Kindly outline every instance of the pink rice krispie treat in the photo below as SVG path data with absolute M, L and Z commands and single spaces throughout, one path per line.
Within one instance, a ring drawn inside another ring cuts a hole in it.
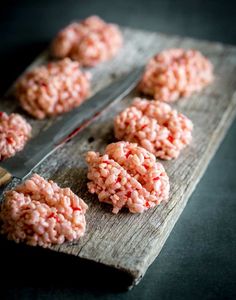
M 131 106 L 126 109 L 117 116 L 114 121 L 114 125 L 115 137 L 120 140 L 124 140 L 137 143 L 152 153 L 157 157 L 167 160 L 178 157 L 182 149 L 191 142 L 193 125 L 191 121 L 187 117 L 173 109 L 168 104 L 158 101 L 153 101 L 137 98 L 135 98 Z
M 88 152 L 86 159 L 89 167 L 88 170 L 88 178 L 90 181 L 88 185 L 89 192 L 97 194 L 100 202 L 105 202 L 113 205 L 113 213 L 117 214 L 122 207 L 127 207 L 131 213 L 141 213 L 157 205 L 162 201 L 168 199 L 170 186 L 169 185 L 169 179 L 162 165 L 158 162 L 156 162 L 155 156 L 143 148 L 139 147 L 135 144 L 126 142 L 119 142 L 108 145 L 103 156 L 94 152 Z
M 0 160 L 2 160 L 10 157 L 15 155 L 16 152 L 21 151 L 24 147 L 27 141 L 30 137 L 32 128 L 31 128 L 30 124 L 27 123 L 25 119 L 18 114 L 13 113 L 9 115 L 3 112 L 0 112 Z
M 68 111 L 80 105 L 86 98 L 89 94 L 90 86 L 90 76 L 88 73 L 80 71 L 78 62 L 72 61 L 68 58 L 56 62 L 52 62 L 42 66 L 37 67 L 23 75 L 16 84 L 16 96 L 19 100 L 23 108 L 30 114 L 38 119 L 42 119 L 46 117 L 60 114 Z
M 84 66 L 94 66 L 101 62 L 108 60 L 115 56 L 122 45 L 122 35 L 119 29 L 116 25 L 105 22 L 97 16 L 92 16 L 79 23 L 74 22 L 59 32 L 55 39 L 53 41 L 51 47 L 51 52 L 53 56 L 59 58 L 70 57 L 80 62 Z
M 210 61 L 199 52 L 195 50 L 175 49 L 169 49 L 155 55 L 148 63 L 142 79 L 139 86 L 140 91 L 146 94 L 151 95 L 154 99 L 169 102 L 175 101 L 181 97 L 186 97 L 190 95 L 194 92 L 200 91 L 205 86 L 213 81 L 213 66 Z
M 30 245 L 35 246 L 37 245 L 47 247 L 53 244 L 61 244 L 65 241 L 72 241 L 78 239 L 84 235 L 86 225 L 85 216 L 87 206 L 83 200 L 76 195 L 68 188 L 60 188 L 57 184 L 52 181 L 47 181 L 35 173 L 32 177 L 11 191 L 6 192 L 4 201 L 1 206 L 0 219 L 2 223 L 1 233 L 6 234 L 9 239 L 17 242 L 25 242 Z

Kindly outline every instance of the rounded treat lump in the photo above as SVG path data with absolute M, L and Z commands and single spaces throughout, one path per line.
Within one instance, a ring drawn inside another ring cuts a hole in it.
M 69 57 L 80 62 L 81 65 L 86 66 L 94 66 L 101 62 L 108 60 L 115 56 L 121 47 L 122 45 L 122 36 L 118 26 L 113 24 L 107 23 L 97 16 L 91 16 L 79 23 L 74 22 L 59 32 L 55 39 L 53 41 L 51 47 L 51 52 L 54 57 L 60 58 Z
M 23 75 L 17 82 L 16 87 L 15 94 L 21 105 L 27 112 L 38 119 L 42 119 L 46 117 L 60 114 L 68 111 L 78 106 L 88 97 L 90 89 L 90 76 L 88 73 L 80 71 L 78 62 L 71 61 L 68 57 L 57 62 L 52 62 L 42 66 L 37 67 Z
M 27 123 L 25 119 L 18 114 L 13 113 L 9 115 L 3 112 L 0 112 L 0 160 L 2 160 L 14 156 L 16 152 L 21 151 L 24 147 L 27 141 L 30 137 L 32 128 L 31 128 L 30 124 Z
M 61 188 L 53 181 L 48 181 L 36 174 L 14 189 L 6 192 L 4 201 L 1 206 L 0 219 L 2 223 L 1 233 L 7 235 L 8 239 L 18 242 L 25 242 L 30 245 L 35 246 L 37 245 L 47 247 L 53 244 L 61 244 L 65 241 L 72 241 L 78 239 L 84 235 L 86 225 L 85 216 L 87 206 L 83 200 L 76 195 L 68 188 Z
M 135 98 L 131 106 L 126 109 L 115 118 L 114 123 L 115 137 L 118 139 L 137 143 L 152 153 L 157 157 L 167 160 L 179 157 L 180 151 L 187 145 L 191 143 L 193 124 L 187 117 L 173 109 L 167 104 L 160 101 L 153 101 L 137 98 Z
M 88 152 L 86 158 L 88 165 L 88 178 L 90 181 L 88 185 L 89 192 L 98 194 L 99 201 L 108 203 L 113 205 L 113 213 L 118 213 L 123 207 L 127 207 L 131 213 L 141 213 L 157 205 L 162 201 L 168 199 L 170 186 L 169 185 L 169 179 L 162 165 L 158 162 L 156 162 L 155 156 L 143 148 L 139 147 L 135 144 L 126 142 L 120 142 L 107 145 L 104 156 L 94 152 Z
M 139 85 L 139 90 L 145 94 L 151 95 L 154 99 L 169 102 L 175 101 L 181 97 L 185 97 L 189 96 L 194 92 L 200 91 L 205 86 L 212 82 L 213 78 L 213 67 L 210 61 L 199 52 L 195 50 L 175 49 L 169 49 L 155 55 L 149 62 L 146 67 L 146 69 Z

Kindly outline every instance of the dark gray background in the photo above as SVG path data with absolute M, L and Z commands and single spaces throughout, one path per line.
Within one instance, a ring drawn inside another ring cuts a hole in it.
M 75 258 L 55 254 L 39 249 L 34 249 L 8 242 L 4 238 L 0 238 L 0 251 L 1 257 L 0 266 L 0 299 L 139 299 L 236 299 L 236 281 L 236 221 L 235 217 L 236 207 L 236 150 L 236 121 L 234 123 L 176 225 L 159 256 L 150 268 L 139 285 L 129 292 L 120 292 L 121 278 L 108 269 L 101 269 L 93 265 L 77 262 Z M 6 1 L 0 4 L 0 93 L 3 94 L 6 89 L 17 76 L 47 45 L 50 40 L 58 30 L 72 20 L 85 17 L 92 14 L 97 14 L 110 21 L 129 26 L 156 31 L 236 44 L 235 17 L 236 7 L 233 1 L 149 1 L 110 1 L 60 1 L 22 1 Z M 85 277 L 80 275 L 85 271 Z

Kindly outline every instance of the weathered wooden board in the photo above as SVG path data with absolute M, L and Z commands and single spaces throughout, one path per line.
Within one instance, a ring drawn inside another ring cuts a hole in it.
M 145 63 L 150 56 L 163 49 L 173 47 L 195 48 L 203 52 L 213 63 L 215 67 L 215 82 L 201 93 L 193 95 L 190 99 L 183 99 L 174 105 L 193 120 L 194 125 L 193 140 L 192 144 L 183 151 L 177 160 L 163 163 L 170 177 L 171 185 L 171 195 L 168 203 L 163 203 L 158 207 L 139 215 L 133 215 L 124 210 L 117 215 L 113 215 L 109 205 L 99 203 L 94 195 L 89 194 L 86 187 L 86 175 L 87 171 L 84 156 L 88 150 L 102 151 L 107 144 L 114 141 L 113 132 L 113 117 L 130 103 L 136 93 L 135 91 L 126 98 L 106 111 L 99 119 L 71 141 L 58 150 L 34 171 L 47 178 L 51 178 L 63 186 L 68 186 L 88 203 L 89 207 L 87 215 L 87 231 L 85 236 L 78 241 L 50 248 L 53 250 L 61 252 L 97 262 L 128 272 L 133 278 L 133 284 L 137 284 L 149 266 L 157 256 L 185 206 L 189 197 L 199 181 L 232 121 L 236 110 L 236 96 L 234 92 L 236 84 L 236 47 L 227 46 L 217 43 L 213 43 L 124 28 L 125 46 L 118 56 L 113 61 L 103 64 L 92 70 L 93 76 L 93 93 L 111 82 L 115 78 L 129 71 L 135 66 Z M 11 93 L 1 102 L 1 109 L 8 112 L 17 111 L 23 114 L 33 126 L 34 134 L 50 126 L 53 120 L 39 121 L 32 119 L 21 110 Z M 33 65 L 47 61 L 47 53 L 44 53 Z M 11 187 L 16 181 L 7 187 Z

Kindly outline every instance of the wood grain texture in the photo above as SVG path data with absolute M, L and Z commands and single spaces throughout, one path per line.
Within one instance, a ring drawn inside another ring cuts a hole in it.
M 115 141 L 113 134 L 113 117 L 120 111 L 129 105 L 137 92 L 135 91 L 120 102 L 115 104 L 102 114 L 100 118 L 63 147 L 58 150 L 34 171 L 46 178 L 52 178 L 63 187 L 67 186 L 84 199 L 89 206 L 87 216 L 87 228 L 86 235 L 78 241 L 50 248 L 54 250 L 97 262 L 128 272 L 133 277 L 133 284 L 137 284 L 160 251 L 186 204 L 190 195 L 196 186 L 223 138 L 235 115 L 236 109 L 236 96 L 235 92 L 236 76 L 236 48 L 220 44 L 179 37 L 124 28 L 125 45 L 121 52 L 113 61 L 102 64 L 92 70 L 93 78 L 93 94 L 116 78 L 129 71 L 135 66 L 142 65 L 155 53 L 166 48 L 173 47 L 194 48 L 199 50 L 211 60 L 215 67 L 215 81 L 209 87 L 187 99 L 182 99 L 173 106 L 191 118 L 194 124 L 193 139 L 191 145 L 184 150 L 178 159 L 173 161 L 163 162 L 169 176 L 171 184 L 170 201 L 140 215 L 133 215 L 124 210 L 117 215 L 113 215 L 109 205 L 99 203 L 97 197 L 88 193 L 86 185 L 87 181 L 86 177 L 87 169 L 84 158 L 85 154 L 88 150 L 102 151 L 108 143 Z M 2 102 L 1 109 L 8 112 L 15 111 L 22 113 L 32 125 L 34 135 L 51 125 L 54 119 L 40 121 L 31 119 L 19 107 L 10 90 Z M 48 60 L 47 51 L 32 65 L 37 65 Z M 15 180 L 7 186 L 7 190 L 18 182 Z

